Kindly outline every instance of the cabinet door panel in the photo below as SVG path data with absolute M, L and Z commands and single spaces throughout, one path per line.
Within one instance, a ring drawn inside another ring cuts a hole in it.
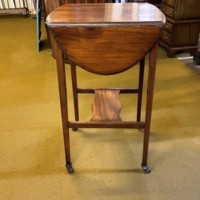
M 185 20 L 200 19 L 200 0 L 178 0 L 177 2 L 176 9 L 175 20 Z
M 194 46 L 194 45 L 196 46 L 198 42 L 198 38 L 200 29 L 199 23 L 186 23 L 182 24 L 175 24 L 177 25 L 173 27 L 173 35 L 172 42 L 174 46 Z

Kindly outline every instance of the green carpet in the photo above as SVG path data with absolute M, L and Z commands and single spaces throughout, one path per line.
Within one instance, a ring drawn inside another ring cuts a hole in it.
M 200 175 L 199 171 L 200 161 L 200 77 L 176 59 L 167 59 L 163 50 L 159 50 L 152 121 L 149 155 L 149 165 L 152 169 L 152 173 L 144 174 L 140 167 L 142 155 L 142 132 L 137 130 L 93 129 L 81 129 L 75 133 L 70 131 L 72 160 L 76 172 L 72 176 L 66 172 L 65 165 L 57 80 L 55 62 L 46 49 L 39 53 L 36 50 L 36 29 L 35 20 L 21 17 L 11 18 L 2 17 L 0 23 L 0 130 L 0 200 L 7 200 L 97 200 L 189 200 L 199 200 L 200 182 Z M 138 70 L 138 66 L 118 76 L 105 77 L 103 83 L 101 77 L 88 74 L 82 70 L 78 69 L 79 81 L 84 86 L 89 85 L 95 85 L 99 83 L 103 86 L 111 85 L 118 86 L 130 86 L 135 85 Z M 121 115 L 123 119 L 135 119 L 136 100 L 135 96 L 120 95 L 123 106 Z M 82 95 L 80 99 L 81 119 L 90 119 L 92 95 Z M 70 99 L 70 117 L 73 117 L 72 101 Z M 68 67 L 67 70 L 68 85 L 71 86 Z

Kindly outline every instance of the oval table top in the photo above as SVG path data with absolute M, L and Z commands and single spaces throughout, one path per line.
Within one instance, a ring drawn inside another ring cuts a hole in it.
M 98 3 L 96 4 L 66 4 L 54 10 L 47 18 L 46 22 L 48 26 L 57 25 L 73 26 L 77 26 L 84 25 L 82 26 L 93 25 L 98 24 L 98 26 L 113 25 L 119 24 L 124 26 L 129 25 L 137 25 L 142 23 L 144 25 L 148 25 L 150 24 L 156 26 L 162 26 L 165 22 L 165 17 L 163 13 L 159 9 L 153 5 L 148 3 Z
M 58 45 L 67 56 L 70 61 L 88 71 L 98 74 L 115 74 L 127 70 L 143 59 L 146 54 L 150 52 L 154 45 L 157 43 L 162 31 L 165 21 L 165 16 L 158 8 L 151 4 L 145 3 L 99 3 L 97 4 L 66 4 L 53 11 L 47 18 L 46 23 Z

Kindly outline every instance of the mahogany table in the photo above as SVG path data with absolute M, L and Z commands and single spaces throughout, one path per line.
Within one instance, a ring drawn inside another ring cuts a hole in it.
M 161 11 L 156 7 L 147 3 L 105 3 L 97 4 L 66 4 L 53 11 L 47 18 L 46 23 L 57 44 L 55 56 L 56 58 L 62 120 L 65 149 L 66 163 L 66 168 L 70 174 L 74 171 L 71 161 L 70 148 L 69 127 L 75 131 L 79 128 L 135 128 L 144 129 L 143 156 L 141 165 L 146 174 L 151 171 L 147 164 L 150 129 L 154 87 L 157 52 L 157 43 L 161 34 L 162 28 L 165 22 L 165 17 Z M 102 75 L 102 80 L 105 75 L 111 75 L 121 73 L 137 64 L 140 63 L 139 75 L 137 88 L 108 88 L 79 88 L 77 84 L 76 65 L 91 73 Z M 132 121 L 123 121 L 120 116 L 121 104 L 119 97 L 119 93 L 128 94 L 137 94 L 138 101 L 137 106 L 137 119 Z M 93 115 L 90 121 L 79 121 L 78 94 L 95 93 L 94 100 L 92 107 Z M 71 64 L 71 76 L 72 78 L 75 121 L 69 120 L 68 113 L 68 102 L 64 61 L 63 54 L 66 54 Z M 142 94 L 144 71 L 144 58 L 149 52 L 149 61 L 145 119 L 141 121 L 141 114 Z

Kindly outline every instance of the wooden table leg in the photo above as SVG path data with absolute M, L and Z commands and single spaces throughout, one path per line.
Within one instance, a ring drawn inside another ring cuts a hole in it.
M 137 122 L 140 122 L 141 120 L 141 116 L 142 100 L 143 85 L 144 73 L 144 68 L 145 62 L 145 58 L 143 58 L 140 62 L 139 71 L 139 75 L 138 90 L 139 90 L 138 94 L 137 109 Z
M 68 113 L 67 96 L 66 79 L 64 62 L 63 53 L 60 48 L 56 45 L 56 49 L 55 53 L 56 59 L 57 69 L 58 81 L 59 89 L 60 101 L 62 120 L 63 133 L 64 141 L 65 152 L 66 162 L 66 167 L 69 173 L 73 173 L 74 171 L 74 170 L 71 163 L 70 150 L 69 127 L 68 129 Z
M 77 83 L 76 67 L 74 64 L 70 64 L 71 66 L 71 71 L 72 85 L 73 99 L 74 103 L 74 107 L 75 121 L 79 121 L 79 111 L 78 98 Z M 71 129 L 74 131 L 75 131 L 78 129 L 76 128 Z
M 157 47 L 158 49 L 157 43 L 151 51 L 149 57 L 149 66 L 147 91 L 146 109 L 145 124 L 144 133 L 143 152 L 143 157 L 141 166 L 146 173 L 150 173 L 151 171 L 147 164 L 148 153 L 149 141 L 150 131 L 151 117 L 153 101 L 153 96 L 155 77 L 156 66 L 157 52 Z

